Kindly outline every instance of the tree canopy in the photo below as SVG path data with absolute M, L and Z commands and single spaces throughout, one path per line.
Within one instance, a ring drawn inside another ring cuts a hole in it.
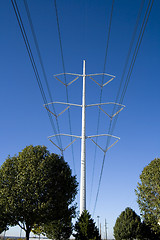
M 117 219 L 114 228 L 114 236 L 116 240 L 122 240 L 126 239 L 127 240 L 140 239 L 141 229 L 141 221 L 139 216 L 130 208 L 126 208 L 125 211 L 123 211 Z
M 72 233 L 73 227 L 72 220 L 71 216 L 67 216 L 66 213 L 64 217 L 63 215 L 63 219 L 59 220 L 52 221 L 41 225 L 42 226 L 34 225 L 34 228 L 32 230 L 33 233 L 39 235 L 41 234 L 45 236 L 50 239 L 59 240 L 65 240 L 69 239 Z
M 142 222 L 141 229 L 141 239 L 144 240 L 156 240 L 154 239 L 158 240 L 160 239 L 158 235 L 152 230 L 151 226 L 147 224 L 144 222 Z
M 144 220 L 147 224 L 151 225 L 152 229 L 157 233 L 157 238 L 159 234 L 160 235 L 160 188 L 160 159 L 156 158 L 147 166 L 144 168 L 140 176 L 140 181 L 138 184 L 136 191 L 137 197 L 138 195 L 138 200 L 137 200 Z
M 9 215 L 5 213 L 5 210 L 3 205 L 0 205 L 0 234 L 4 231 L 8 230 L 8 227 L 7 227 L 10 220 L 10 216 Z
M 65 218 L 67 219 L 63 219 L 51 222 L 42 226 L 42 231 L 47 238 L 57 240 L 68 240 L 70 237 L 72 233 L 72 223 L 71 218 Z
M 29 233 L 35 224 L 39 225 L 53 221 L 57 221 L 62 220 L 65 215 L 72 217 L 75 213 L 75 206 L 73 204 L 77 191 L 77 184 L 76 177 L 71 175 L 71 170 L 63 158 L 55 154 L 49 152 L 45 146 L 34 146 L 30 145 L 23 149 L 17 156 L 11 157 L 9 156 L 0 168 L 0 204 L 5 202 L 5 213 L 10 215 L 12 219 L 9 222 L 10 225 L 18 225 L 26 231 L 26 238 L 29 239 Z
M 87 210 L 84 210 L 81 215 L 78 219 L 75 225 L 75 229 L 74 227 L 76 233 L 74 234 L 73 234 L 76 240 L 99 240 L 100 238 L 98 229 L 95 224 L 91 216 Z

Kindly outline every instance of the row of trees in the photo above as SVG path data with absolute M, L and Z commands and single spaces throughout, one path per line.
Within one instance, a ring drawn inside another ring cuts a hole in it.
M 73 229 L 72 228 L 70 219 L 67 219 L 66 217 L 66 222 L 56 221 L 45 224 L 44 224 L 40 227 L 35 227 L 32 231 L 36 234 L 41 234 L 45 235 L 50 239 L 60 240 L 64 240 L 69 239 L 72 233 L 76 240 L 100 240 L 100 237 L 98 229 L 95 224 L 91 216 L 87 210 L 84 210 L 81 215 L 78 219 Z M 74 228 L 74 234 L 72 231 Z
M 98 229 L 95 224 L 91 216 L 87 210 L 84 210 L 79 218 L 75 224 L 74 229 L 74 233 L 72 232 L 71 221 L 69 221 L 66 218 L 67 222 L 63 222 L 57 221 L 46 224 L 42 225 L 44 226 L 38 227 L 33 229 L 33 232 L 37 234 L 39 233 L 40 234 L 46 235 L 49 239 L 62 240 L 68 240 L 72 233 L 76 240 L 101 240 Z
M 139 216 L 130 208 L 126 208 L 120 215 L 117 219 L 114 228 L 114 235 L 116 240 L 120 240 L 124 239 L 128 240 L 132 240 L 136 239 L 141 240 L 156 240 L 160 239 L 158 234 L 152 230 L 151 225 L 146 224 L 144 221 L 142 223 L 140 216 Z
M 64 161 L 63 157 L 57 155 L 49 152 L 45 146 L 33 146 L 31 145 L 22 150 L 19 154 L 12 157 L 9 156 L 0 168 L 0 233 L 8 229 L 9 226 L 19 225 L 26 233 L 26 240 L 29 240 L 29 236 L 31 231 L 37 234 L 44 234 L 49 238 L 58 240 L 65 239 L 69 239 L 73 231 L 72 218 L 76 216 L 76 205 L 74 202 L 77 191 L 78 184 L 75 176 L 73 176 L 69 165 Z M 78 240 L 99 240 L 99 235 L 98 230 L 90 215 L 87 211 L 84 211 L 75 225 L 74 237 Z
M 160 240 L 160 159 L 156 158 L 147 166 L 143 170 L 140 176 L 140 181 L 135 191 L 138 197 L 137 201 L 141 212 L 141 218 L 130 208 L 126 208 L 120 215 L 117 219 L 114 228 L 114 235 L 116 240 L 128 239 L 133 240 L 131 239 L 148 240 Z M 143 222 L 140 221 L 142 217 Z
M 9 226 L 19 225 L 26 233 L 26 239 L 28 240 L 31 230 L 38 234 L 42 233 L 53 239 L 68 239 L 72 233 L 73 227 L 72 222 L 72 218 L 76 216 L 76 205 L 74 202 L 77 191 L 78 184 L 75 176 L 72 176 L 71 170 L 63 158 L 55 154 L 49 152 L 45 146 L 28 146 L 21 152 L 13 157 L 9 156 L 0 168 L 0 232 L 7 230 Z M 143 170 L 140 176 L 140 182 L 137 187 L 136 192 L 143 222 L 137 214 L 130 208 L 126 208 L 117 219 L 114 229 L 114 233 L 116 240 L 127 239 L 160 239 L 160 159 L 155 159 Z M 99 239 L 98 231 L 93 220 L 88 212 L 84 211 L 75 225 L 75 230 L 74 235 L 76 240 L 86 240 Z

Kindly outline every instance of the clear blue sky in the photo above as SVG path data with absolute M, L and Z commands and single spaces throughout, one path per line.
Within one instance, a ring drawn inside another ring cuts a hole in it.
M 108 237 L 113 237 L 113 227 L 118 216 L 127 207 L 132 207 L 139 215 L 139 211 L 134 190 L 139 180 L 139 176 L 144 167 L 153 159 L 160 156 L 159 148 L 160 122 L 160 113 L 159 109 L 160 99 L 160 79 L 159 75 L 160 61 L 160 2 L 155 0 L 153 6 L 142 42 L 123 103 L 127 106 L 120 114 L 114 132 L 121 140 L 107 153 L 99 195 L 94 216 L 96 223 L 98 214 L 102 225 L 102 234 L 104 230 L 104 222 L 106 217 L 108 229 Z M 11 157 L 20 151 L 27 145 L 46 145 L 51 152 L 60 153 L 48 140 L 47 136 L 54 134 L 46 111 L 43 106 L 43 102 L 27 52 L 20 31 L 13 9 L 11 1 L 1 0 L 0 5 L 0 99 L 1 108 L 0 127 L 0 163 L 2 164 L 10 153 Z M 82 73 L 82 60 L 86 59 L 86 74 L 103 72 L 108 29 L 112 1 L 99 0 L 58 0 L 57 5 L 66 72 Z M 27 0 L 39 45 L 53 99 L 55 101 L 66 101 L 66 95 L 65 88 L 52 76 L 63 71 L 54 4 L 54 1 L 48 0 Z M 140 0 L 129 1 L 125 0 L 115 0 L 106 67 L 106 72 L 116 76 L 115 80 L 106 86 L 103 91 L 102 102 L 114 101 L 118 90 L 137 17 L 141 2 Z M 94 207 L 103 155 L 98 148 L 95 163 L 95 171 L 92 195 L 91 194 L 92 171 L 95 154 L 95 145 L 88 140 L 86 152 L 87 158 L 87 209 L 92 213 Z M 23 1 L 17 0 L 19 8 L 40 76 L 48 102 L 50 101 L 28 21 Z M 90 79 L 86 79 L 87 103 L 99 103 L 100 89 Z M 98 111 L 96 107 L 92 109 L 87 109 L 87 135 L 96 135 Z M 72 134 L 81 135 L 81 110 L 74 107 L 70 109 L 71 114 Z M 69 102 L 81 104 L 81 97 L 82 79 L 69 86 Z M 78 182 L 80 178 L 80 140 L 73 144 L 75 166 Z M 60 131 L 69 134 L 68 115 L 66 111 L 59 119 Z M 109 121 L 106 115 L 101 113 L 99 133 L 107 133 Z M 73 170 L 74 175 L 72 148 L 65 151 L 65 159 Z M 144 6 L 138 29 L 138 33 L 149 1 L 146 0 Z M 8 234 L 19 234 L 19 230 L 15 228 Z M 106 143 L 106 138 L 99 142 L 103 147 Z M 77 200 L 79 208 L 79 194 Z M 66 140 L 62 138 L 65 146 Z M 97 81 L 101 81 L 100 77 Z

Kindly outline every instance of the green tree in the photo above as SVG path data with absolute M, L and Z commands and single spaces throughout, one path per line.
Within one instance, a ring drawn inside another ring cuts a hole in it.
M 53 221 L 46 224 L 44 224 L 40 226 L 35 225 L 33 229 L 32 230 L 33 233 L 36 234 L 40 235 L 41 234 L 45 236 L 50 239 L 59 240 L 67 240 L 71 236 L 73 227 L 72 224 L 72 220 L 71 216 L 64 215 L 63 219 Z
M 10 219 L 9 215 L 5 214 L 4 210 L 4 206 L 0 205 L 0 234 L 4 231 L 8 230 L 8 226 Z
M 121 240 L 128 239 L 126 240 L 140 239 L 141 229 L 141 221 L 139 216 L 130 208 L 126 208 L 125 211 L 123 211 L 117 219 L 114 228 L 114 236 L 116 240 Z
M 26 231 L 26 239 L 28 240 L 30 232 L 35 224 L 40 225 L 53 221 L 62 219 L 66 215 L 72 217 L 75 213 L 75 206 L 73 204 L 77 191 L 77 184 L 76 177 L 71 175 L 71 170 L 63 158 L 55 154 L 51 153 L 43 146 L 31 146 L 33 145 L 27 147 L 15 157 L 8 157 L 0 169 L 0 202 L 5 201 L 5 209 L 6 213 L 9 213 L 12 218 L 11 225 L 18 225 Z
M 140 182 L 137 187 L 136 192 L 138 199 L 137 201 L 139 205 L 139 207 L 141 211 L 142 216 L 146 224 L 149 224 L 152 228 L 157 234 L 157 238 L 159 234 L 160 236 L 160 225 L 157 223 L 160 223 L 160 159 L 156 158 L 147 166 L 144 168 L 140 176 Z
M 49 239 L 60 240 L 68 240 L 70 237 L 72 233 L 72 226 L 71 217 L 70 219 L 66 218 L 68 219 L 64 219 L 52 222 L 48 224 L 45 224 L 43 229 L 45 234 Z
M 78 219 L 78 220 L 75 225 L 74 231 L 77 233 L 73 234 L 76 240 L 99 240 L 100 238 L 98 229 L 95 224 L 91 216 L 87 210 L 84 210 L 81 215 Z
M 141 237 L 141 240 L 156 240 L 154 239 L 159 240 L 159 238 L 156 233 L 152 230 L 151 226 L 148 225 L 144 222 L 143 221 L 141 228 L 141 235 L 140 233 Z

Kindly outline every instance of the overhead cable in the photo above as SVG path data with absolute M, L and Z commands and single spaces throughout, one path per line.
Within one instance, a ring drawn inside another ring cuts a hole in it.
M 62 65 L 64 74 L 64 78 L 66 87 L 66 93 L 67 103 L 69 103 L 68 89 L 67 86 L 66 76 L 65 72 L 66 73 L 65 69 L 64 58 L 62 44 L 61 36 L 60 27 L 58 13 L 56 0 L 54 0 L 54 5 L 56 14 L 56 18 L 57 24 L 58 32 L 60 47 L 62 61 Z M 70 110 L 68 107 L 68 112 L 69 124 L 70 134 L 71 136 L 72 134 L 71 121 Z M 76 174 L 75 165 L 74 154 L 73 145 L 70 147 L 72 148 L 72 152 L 73 164 L 74 171 Z M 73 141 L 72 136 L 71 137 L 71 142 Z
M 149 0 L 149 1 L 145 15 L 140 32 L 136 45 L 134 52 L 129 69 L 127 75 L 125 83 L 123 89 L 120 99 L 120 103 L 123 103 L 124 97 L 126 93 L 131 76 L 133 69 L 137 56 L 139 50 L 143 37 L 146 27 L 150 14 L 154 1 L 155 0 Z M 113 123 L 111 132 L 113 132 L 118 118 L 118 116 L 115 117 L 117 118 L 115 118 Z
M 146 27 L 150 14 L 153 4 L 154 0 L 149 0 L 149 1 L 145 15 L 141 28 L 137 42 L 132 59 L 128 72 L 125 83 L 120 100 L 120 103 L 122 103 L 128 86 L 133 69 L 136 59 L 138 53 L 142 40 Z M 104 153 L 104 154 L 101 171 L 99 181 L 98 188 L 96 196 L 95 204 L 94 206 L 93 213 L 94 215 L 95 211 L 98 199 L 99 193 L 102 177 L 105 160 L 106 153 Z M 117 115 L 114 121 L 114 124 L 113 127 L 110 120 L 109 133 L 113 133 L 118 116 L 119 115 Z M 109 144 L 110 140 L 107 140 L 107 145 Z M 112 129 L 111 127 L 112 125 Z
M 107 36 L 108 36 L 107 39 L 105 55 L 103 71 L 104 74 L 106 70 L 107 57 L 108 55 L 109 42 L 110 38 L 111 26 L 113 13 L 114 1 L 115 0 L 112 0 L 111 14 L 110 15 L 109 26 Z M 92 176 L 91 185 L 91 189 L 89 205 L 90 205 L 92 197 L 93 186 L 94 176 L 95 169 L 95 165 L 97 150 L 97 145 L 98 139 L 96 136 L 96 143 L 94 156 L 93 165 Z M 98 115 L 97 128 L 96 135 L 98 135 L 99 130 L 100 114 L 101 110 L 99 108 Z M 101 87 L 100 96 L 100 104 L 102 101 L 102 97 L 103 87 Z M 104 78 L 105 75 L 102 75 L 102 82 L 101 86 L 103 86 Z
M 36 80 L 38 84 L 42 97 L 44 104 L 48 103 L 47 102 L 47 99 L 45 94 L 44 91 L 40 77 L 37 69 L 36 65 L 31 49 L 26 33 L 22 20 L 18 7 L 16 0 L 11 0 L 12 5 L 17 19 L 24 42 L 28 53 L 31 64 L 36 78 Z M 48 116 L 52 127 L 55 134 L 57 133 L 54 124 L 51 114 L 47 111 Z M 57 140 L 58 142 L 58 139 Z
M 24 2 L 25 7 L 27 15 L 29 22 L 33 37 L 37 52 L 40 62 L 40 63 L 42 70 L 45 81 L 47 88 L 50 100 L 50 102 L 53 102 L 52 96 L 49 85 L 47 78 L 46 72 L 45 69 L 42 58 L 40 51 L 40 50 L 37 38 L 35 32 L 31 17 L 31 16 L 28 5 L 26 0 L 23 0 Z M 57 126 L 58 132 L 59 133 L 60 133 L 60 129 L 57 117 L 56 119 Z M 59 134 L 59 144 L 61 147 L 61 149 L 63 149 L 62 144 L 61 138 Z M 54 105 L 52 103 L 52 107 L 55 115 L 56 115 L 56 113 Z
M 132 50 L 136 35 L 137 31 L 137 30 L 139 23 L 143 8 L 145 0 L 142 0 L 141 3 L 140 7 L 136 21 L 135 27 L 133 33 L 129 48 L 129 49 L 125 63 L 125 66 L 124 66 L 122 75 L 120 83 L 116 97 L 115 102 L 117 102 L 119 97 L 122 86 L 122 84 L 124 80 L 125 75 L 129 61 L 130 56 L 131 54 L 131 50 Z M 114 106 L 113 109 L 112 114 L 114 114 L 116 106 Z

